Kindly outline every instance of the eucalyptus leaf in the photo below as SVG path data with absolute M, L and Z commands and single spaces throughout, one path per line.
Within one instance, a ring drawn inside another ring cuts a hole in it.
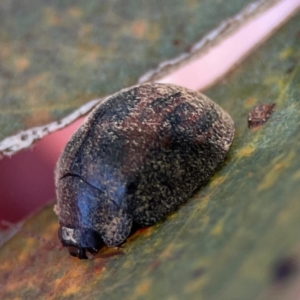
M 154 226 L 137 231 L 121 248 L 122 254 L 105 249 L 95 259 L 83 261 L 70 257 L 66 250 L 49 249 L 49 244 L 25 237 L 21 232 L 0 248 L 0 299 L 18 298 L 27 299 L 39 298 L 56 299 L 218 299 L 226 300 L 239 299 L 247 300 L 254 299 L 273 286 L 274 266 L 300 242 L 299 230 L 300 226 L 300 141 L 300 94 L 299 90 L 300 72 L 299 14 L 295 17 L 221 83 L 207 91 L 208 95 L 228 111 L 235 121 L 236 131 L 235 140 L 225 163 L 208 184 L 165 220 Z M 58 223 L 52 207 L 46 208 L 27 222 L 25 229 L 56 243 Z M 248 112 L 258 103 L 276 103 L 275 111 L 267 122 L 257 130 L 249 129 L 247 125 Z

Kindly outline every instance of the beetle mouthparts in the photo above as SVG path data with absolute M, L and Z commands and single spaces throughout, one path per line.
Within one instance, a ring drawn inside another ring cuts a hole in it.
M 91 251 L 89 250 L 91 249 L 77 247 L 75 246 L 68 246 L 68 250 L 71 256 L 72 256 L 76 257 L 80 259 L 92 259 L 97 252 Z

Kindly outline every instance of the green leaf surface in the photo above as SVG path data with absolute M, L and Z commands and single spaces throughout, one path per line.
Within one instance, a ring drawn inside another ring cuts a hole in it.
M 275 264 L 300 242 L 300 200 L 300 85 L 300 59 L 299 15 L 297 15 L 220 84 L 209 90 L 207 94 L 231 114 L 236 124 L 236 134 L 233 145 L 223 166 L 204 188 L 165 220 L 152 227 L 138 231 L 125 243 L 121 254 L 108 257 L 114 250 L 106 251 L 106 258 L 97 257 L 93 260 L 83 261 L 70 257 L 66 250 L 49 250 L 46 244 L 19 234 L 0 248 L 0 299 L 22 298 L 27 299 L 189 299 L 229 300 L 238 299 L 248 300 L 257 298 L 272 286 L 272 270 Z M 26 222 L 26 230 L 58 243 L 56 233 L 58 226 L 57 220 L 50 206 Z M 266 124 L 256 131 L 247 128 L 247 116 L 252 107 L 259 103 L 276 103 L 276 110 Z
M 26 129 L 59 120 L 89 100 L 113 93 L 120 89 L 136 83 L 139 77 L 165 60 L 173 58 L 190 49 L 192 45 L 224 20 L 237 14 L 251 0 L 231 0 L 227 1 L 213 0 L 167 0 L 163 1 L 103 0 L 84 1 L 80 0 L 64 1 L 33 0 L 29 1 L 3 0 L 0 5 L 0 140 Z M 263 4 L 276 2 L 276 0 L 265 0 Z

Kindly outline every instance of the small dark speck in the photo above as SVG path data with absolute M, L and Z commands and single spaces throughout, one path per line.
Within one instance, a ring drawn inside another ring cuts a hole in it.
M 31 41 L 33 38 L 33 34 L 29 33 L 26 33 L 24 36 L 27 42 Z
M 5 70 L 1 70 L 2 74 L 3 75 L 5 79 L 9 79 L 13 78 L 13 73 L 9 71 Z
M 289 257 L 280 261 L 275 265 L 273 273 L 273 281 L 276 282 L 280 282 L 289 278 L 297 271 L 297 264 L 295 260 L 293 258 Z
M 178 259 L 183 255 L 184 251 L 182 248 L 181 250 L 175 251 L 175 252 L 171 254 L 170 259 L 171 260 L 176 260 Z
M 28 136 L 28 134 L 22 134 L 24 135 L 20 135 L 22 136 L 20 137 L 22 141 L 23 141 L 27 140 Z
M 42 131 L 44 132 L 47 132 L 48 130 L 48 128 L 46 127 L 45 128 L 44 127 Z
M 254 107 L 248 115 L 248 127 L 250 128 L 254 128 L 262 125 L 267 122 L 274 110 L 276 104 L 274 103 L 272 104 L 259 104 Z
M 293 66 L 289 67 L 286 71 L 286 74 L 289 74 L 293 72 L 295 68 L 295 66 Z
M 150 269 L 153 270 L 157 269 L 161 264 L 161 262 L 157 260 L 155 261 L 150 265 Z
M 187 52 L 191 52 L 192 48 L 192 46 L 190 45 L 186 47 L 185 50 Z
M 56 125 L 61 125 L 62 123 L 61 119 L 60 121 L 59 119 L 56 123 L 58 124 Z
M 36 130 L 33 130 L 32 133 L 34 135 L 38 134 L 37 133 Z
M 288 74 L 292 73 L 295 69 L 298 63 L 296 62 L 298 61 L 293 61 L 290 65 L 286 70 L 285 73 Z
M 192 274 L 192 277 L 195 278 L 201 277 L 205 272 L 205 269 L 203 268 L 199 268 L 195 270 L 194 270 Z
M 175 39 L 172 41 L 172 44 L 175 46 L 179 46 L 181 44 L 180 41 L 181 40 Z

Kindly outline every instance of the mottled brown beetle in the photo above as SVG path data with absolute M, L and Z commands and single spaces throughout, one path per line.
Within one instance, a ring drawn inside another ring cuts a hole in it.
M 234 125 L 231 117 L 216 104 L 200 93 L 177 86 L 164 84 L 148 83 L 122 90 L 108 98 L 94 109 L 84 123 L 68 142 L 58 162 L 55 177 L 58 203 L 55 207 L 60 222 L 59 237 L 63 245 L 68 247 L 71 255 L 87 259 L 87 252 L 95 254 L 104 243 L 110 247 L 119 246 L 130 234 L 133 222 L 140 226 L 151 226 L 163 218 L 191 196 L 195 191 L 205 183 L 224 159 L 234 137 Z

